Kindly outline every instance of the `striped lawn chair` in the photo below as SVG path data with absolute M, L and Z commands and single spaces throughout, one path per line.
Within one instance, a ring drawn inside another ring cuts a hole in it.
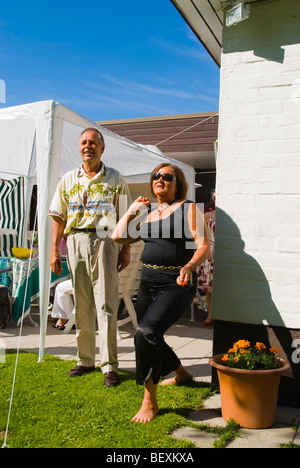
M 25 208 L 24 199 L 24 177 L 20 177 L 10 180 L 6 180 L 0 179 L 0 257 L 11 257 L 11 249 L 22 245 L 22 241 L 24 225 Z

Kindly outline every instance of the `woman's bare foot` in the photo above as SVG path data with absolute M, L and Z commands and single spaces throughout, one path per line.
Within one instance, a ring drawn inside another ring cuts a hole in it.
M 178 379 L 178 377 L 176 376 L 172 378 L 166 379 L 165 379 L 158 384 L 161 385 L 181 385 L 188 382 L 191 382 L 193 379 L 192 375 L 190 375 L 189 378 L 187 378 L 183 380 Z
M 193 380 L 193 376 L 181 365 L 175 372 L 175 377 L 170 378 L 166 379 L 159 383 L 159 385 L 181 385 L 185 383 L 189 382 Z
M 176 376 L 172 378 L 165 379 L 158 384 L 161 386 L 170 385 L 174 385 L 178 384 L 178 381 Z
M 141 407 L 139 411 L 131 420 L 132 422 L 141 423 L 147 423 L 151 421 L 155 418 L 158 413 L 159 409 L 156 397 L 157 389 L 157 384 L 154 384 L 153 379 L 151 374 L 146 384 L 143 401 Z
M 141 408 L 139 412 L 131 419 L 132 422 L 141 423 L 147 423 L 151 421 L 155 418 L 159 411 L 158 405 L 155 405 L 143 403 Z

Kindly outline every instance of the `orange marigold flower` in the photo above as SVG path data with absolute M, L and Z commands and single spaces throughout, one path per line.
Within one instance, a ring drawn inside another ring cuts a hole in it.
M 228 354 L 226 354 L 222 357 L 222 361 L 226 361 L 224 362 L 228 361 Z
M 235 356 L 237 357 L 234 357 L 234 361 L 237 362 L 239 361 L 239 357 Z
M 269 347 L 269 351 L 274 354 L 278 354 L 279 353 L 279 349 L 275 347 L 271 347 L 270 349 Z
M 267 348 L 266 347 L 263 343 L 259 342 L 257 342 L 255 346 L 255 348 L 259 350 L 263 350 Z
M 228 354 L 231 353 L 237 352 L 236 351 L 236 349 L 234 348 L 232 348 L 228 350 Z
M 244 349 L 240 349 L 239 353 L 240 352 L 242 354 L 250 354 L 250 350 Z
M 250 346 L 250 342 L 247 340 L 239 340 L 239 341 L 235 343 L 234 347 L 241 348 L 246 348 Z

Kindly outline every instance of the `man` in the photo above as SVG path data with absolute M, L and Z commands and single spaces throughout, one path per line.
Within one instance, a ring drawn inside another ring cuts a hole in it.
M 50 262 L 53 273 L 62 274 L 62 267 L 59 246 L 62 236 L 67 233 L 68 261 L 74 292 L 76 327 L 77 331 L 78 364 L 69 372 L 68 376 L 78 376 L 95 370 L 95 334 L 96 316 L 98 322 L 101 369 L 105 376 L 105 385 L 112 386 L 118 383 L 117 339 L 118 281 L 118 273 L 128 265 L 130 260 L 130 250 L 126 246 L 120 251 L 108 234 L 108 230 L 114 228 L 119 208 L 120 195 L 126 195 L 130 204 L 131 198 L 126 181 L 117 170 L 105 166 L 101 159 L 105 146 L 103 136 L 97 129 L 89 128 L 80 133 L 79 148 L 83 163 L 79 169 L 68 172 L 60 181 L 48 213 L 53 219 L 51 257 Z

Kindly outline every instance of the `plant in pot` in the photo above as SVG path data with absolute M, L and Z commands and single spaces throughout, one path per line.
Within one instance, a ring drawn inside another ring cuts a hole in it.
M 242 427 L 251 428 L 266 428 L 272 426 L 275 421 L 279 386 L 282 373 L 288 369 L 290 365 L 276 356 L 279 352 L 277 348 L 267 348 L 262 342 L 257 342 L 252 344 L 247 340 L 239 340 L 229 349 L 227 353 L 214 356 L 210 359 L 210 365 L 217 369 L 220 387 L 221 398 L 222 416 L 226 421 L 232 418 Z

